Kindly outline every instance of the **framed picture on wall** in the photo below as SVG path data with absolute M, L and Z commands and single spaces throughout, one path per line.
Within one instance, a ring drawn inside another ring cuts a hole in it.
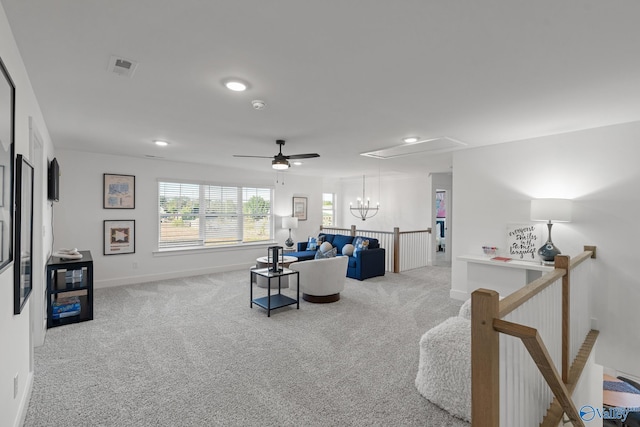
M 299 221 L 307 221 L 307 197 L 293 197 L 292 216 L 298 218 Z
M 444 191 L 436 191 L 436 218 L 446 218 L 446 192 Z
M 135 253 L 135 220 L 104 220 L 104 255 L 128 254 Z
M 104 185 L 103 192 L 103 207 L 106 209 L 135 209 L 135 176 L 129 175 L 109 174 L 105 173 L 103 180 Z
M 32 166 L 23 156 L 19 154 L 16 160 L 16 180 L 15 239 L 15 247 L 16 261 L 14 264 L 14 314 L 20 314 L 32 290 L 32 266 L 33 232 L 33 210 L 34 170 Z
M 14 243 L 13 239 L 14 195 L 13 187 L 14 179 L 14 149 L 15 127 L 15 86 L 2 60 L 0 58 L 0 166 L 2 170 L 2 178 L 0 182 L 0 223 L 0 244 L 2 256 L 0 263 L 0 272 L 7 268 L 13 260 Z

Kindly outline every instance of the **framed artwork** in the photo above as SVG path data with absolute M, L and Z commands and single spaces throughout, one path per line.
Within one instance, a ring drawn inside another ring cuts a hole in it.
M 436 218 L 446 218 L 446 192 L 444 191 L 437 191 L 436 194 Z
M 307 221 L 307 197 L 293 197 L 293 205 L 292 209 L 293 213 L 292 216 L 298 218 L 299 221 Z
M 13 260 L 14 243 L 13 239 L 14 233 L 13 229 L 14 207 L 14 154 L 15 122 L 15 86 L 2 60 L 0 58 L 0 167 L 2 171 L 0 182 L 0 224 L 0 251 L 3 255 L 0 264 L 0 272 L 5 270 Z
M 15 253 L 20 263 L 14 263 L 14 314 L 20 314 L 32 290 L 32 259 L 33 237 L 33 210 L 34 170 L 32 166 L 23 156 L 19 154 L 16 160 L 16 196 L 15 200 L 16 204 L 15 217 L 16 234 L 15 239 Z
M 106 209 L 135 209 L 135 176 L 129 175 L 109 174 L 105 173 L 103 180 L 104 185 L 103 194 L 103 207 Z
M 128 254 L 135 253 L 135 220 L 104 220 L 104 255 Z
M 538 224 L 507 224 L 507 256 L 518 260 L 534 262 L 540 262 L 537 258 L 537 250 L 543 244 L 541 230 Z

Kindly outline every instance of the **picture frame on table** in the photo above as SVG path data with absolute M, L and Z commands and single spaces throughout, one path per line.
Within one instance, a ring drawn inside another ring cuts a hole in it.
M 104 220 L 104 235 L 103 254 L 106 255 L 131 254 L 135 253 L 135 220 Z
M 110 174 L 106 173 L 103 176 L 103 209 L 135 209 L 135 175 Z
M 292 216 L 298 218 L 299 221 L 307 221 L 307 197 L 293 197 L 292 202 Z

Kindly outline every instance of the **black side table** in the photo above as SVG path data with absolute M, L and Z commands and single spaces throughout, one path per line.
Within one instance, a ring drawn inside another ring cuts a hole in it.
M 50 328 L 93 319 L 93 263 L 90 251 L 79 251 L 84 257 L 76 260 L 65 259 L 54 256 L 50 257 L 46 266 L 47 282 L 47 327 Z
M 299 309 L 300 284 L 299 281 L 299 272 L 286 268 L 276 272 L 272 271 L 268 268 L 260 268 L 250 270 L 250 309 L 255 304 L 267 310 L 268 317 L 270 317 L 270 311 L 279 308 L 290 305 L 297 304 L 297 309 Z M 297 275 L 298 284 L 296 292 L 296 300 L 281 293 L 282 287 L 282 278 L 291 275 Z M 253 299 L 253 285 L 257 275 L 267 279 L 267 296 Z M 272 279 L 278 279 L 278 293 L 271 296 L 271 283 Z

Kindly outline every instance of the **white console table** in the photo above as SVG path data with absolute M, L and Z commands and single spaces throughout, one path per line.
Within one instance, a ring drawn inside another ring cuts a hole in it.
M 467 291 L 469 295 L 475 290 L 479 288 L 493 289 L 499 293 L 502 298 L 519 289 L 532 281 L 537 279 L 547 272 L 552 271 L 555 267 L 540 264 L 540 263 L 513 260 L 507 261 L 496 261 L 487 256 L 466 255 L 458 257 L 458 260 L 467 262 Z

